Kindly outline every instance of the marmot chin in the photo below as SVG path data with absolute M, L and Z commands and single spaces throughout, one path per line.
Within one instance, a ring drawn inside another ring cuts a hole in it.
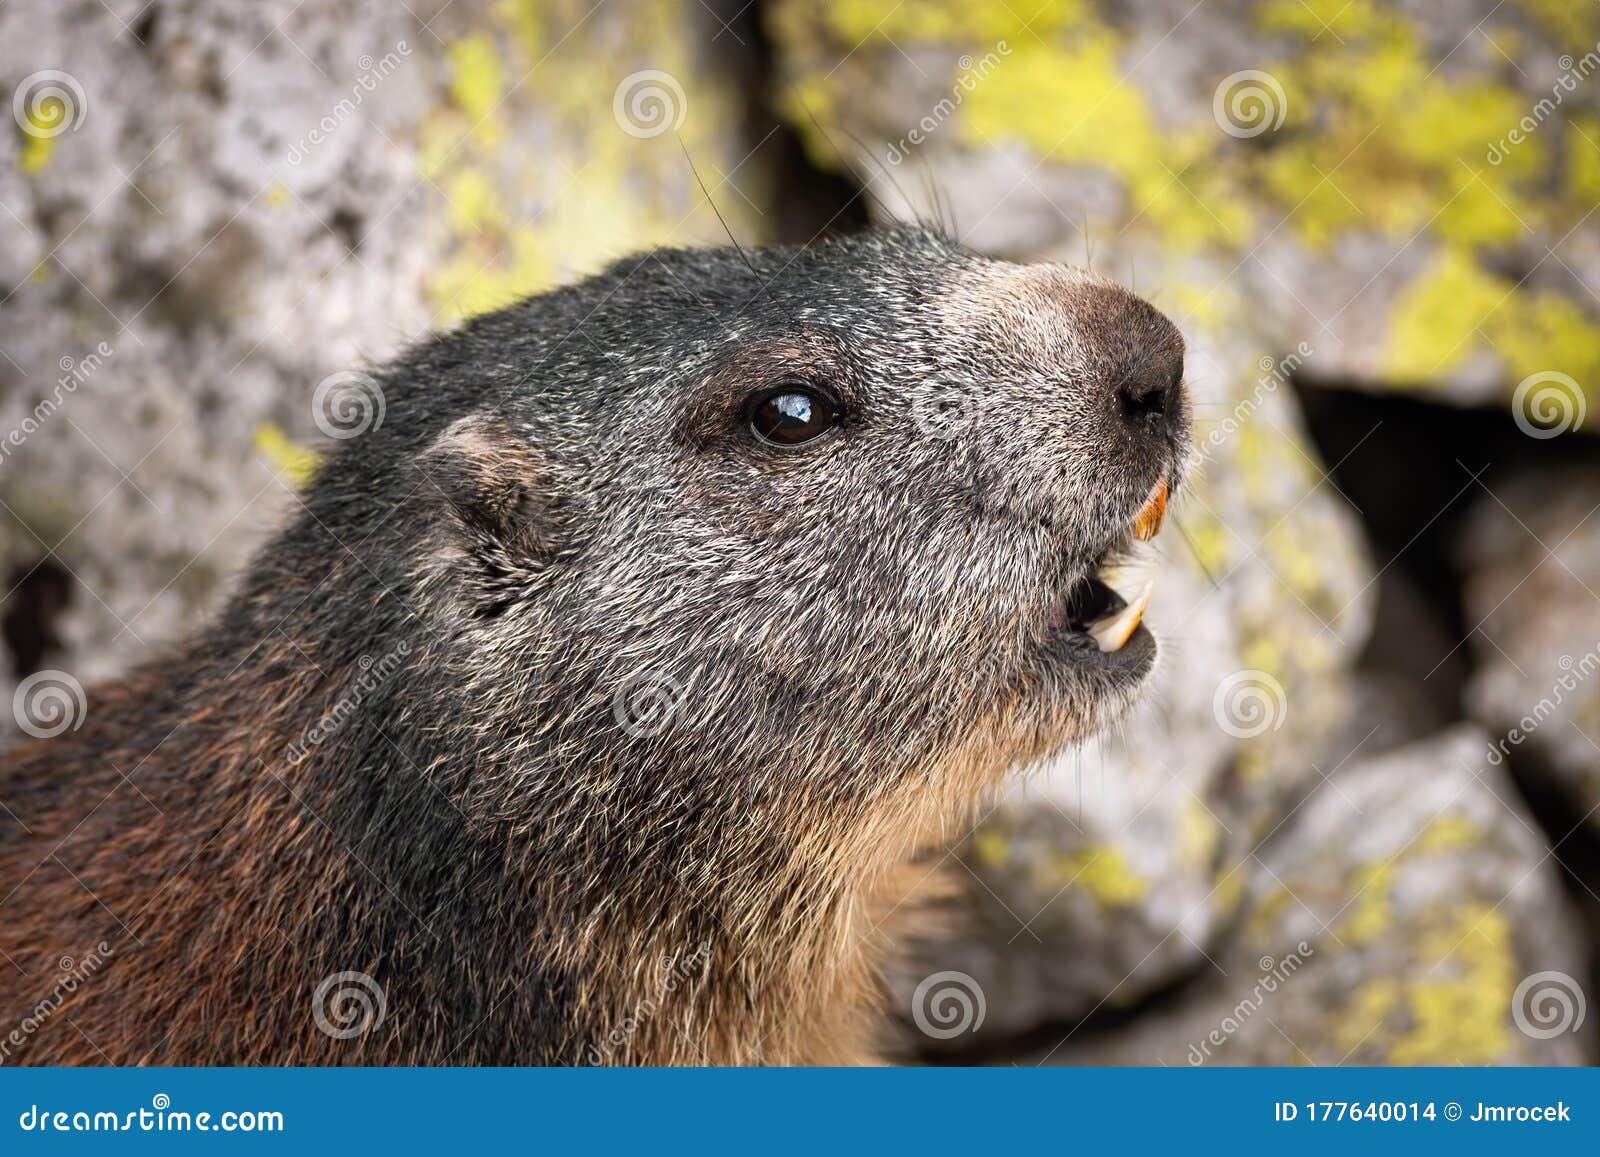
M 800 249 L 657 251 L 433 337 L 372 377 L 385 417 L 328 455 L 293 522 L 261 551 L 217 621 L 182 649 L 116 683 L 91 687 L 81 728 L 14 748 L 0 772 L 0 1012 L 33 1025 L 3 1042 L 13 1063 L 202 1064 L 854 1063 L 873 1059 L 887 929 L 910 856 L 958 835 L 1002 774 L 1089 735 L 1131 703 L 1156 661 L 1156 643 L 1140 622 L 1147 590 L 1128 603 L 1095 576 L 1105 559 L 1156 530 L 1192 454 L 1181 335 L 1153 306 L 1093 274 L 986 260 L 927 229 L 901 227 Z M 62 995 L 59 959 L 107 957 Z

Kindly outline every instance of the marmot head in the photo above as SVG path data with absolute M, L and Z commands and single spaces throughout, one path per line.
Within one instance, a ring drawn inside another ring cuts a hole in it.
M 926 799 L 1088 735 L 1129 702 L 1154 665 L 1157 644 L 1095 572 L 1137 533 L 1152 533 L 1191 450 L 1181 336 L 1155 308 L 1113 284 L 1074 269 L 988 261 L 929 231 L 899 228 L 803 249 L 666 251 L 628 260 L 591 279 L 486 316 L 413 352 L 381 376 L 386 422 L 349 443 L 322 471 L 290 540 L 317 541 L 355 593 L 317 612 L 333 635 L 366 630 L 410 638 L 407 684 L 386 710 L 461 747 L 472 768 L 458 786 L 477 812 L 529 830 L 556 823 L 640 860 L 700 855 L 719 841 L 794 843 L 833 823 L 871 820 L 875 805 Z

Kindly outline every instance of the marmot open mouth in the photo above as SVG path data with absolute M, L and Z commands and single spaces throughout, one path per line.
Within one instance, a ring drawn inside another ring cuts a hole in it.
M 1153 639 L 1141 624 L 1153 590 L 1153 582 L 1147 581 L 1128 599 L 1100 577 L 1108 562 L 1118 551 L 1113 547 L 1102 554 L 1089 574 L 1075 583 L 1051 613 L 1049 628 L 1062 634 L 1075 652 L 1088 653 L 1090 645 L 1102 655 L 1121 654 L 1125 649 L 1142 652 L 1151 648 L 1143 646 L 1128 648 L 1129 641 L 1142 634 L 1141 641 L 1153 647 Z M 1130 537 L 1144 542 L 1154 538 L 1163 523 L 1168 493 L 1167 481 L 1164 475 L 1153 487 L 1133 519 Z
M 1152 584 L 1146 581 L 1131 602 L 1095 574 L 1075 582 L 1066 597 L 1051 611 L 1049 624 L 1057 653 L 1075 663 L 1120 668 L 1143 665 L 1153 658 L 1156 646 L 1154 637 L 1141 621 L 1149 601 Z

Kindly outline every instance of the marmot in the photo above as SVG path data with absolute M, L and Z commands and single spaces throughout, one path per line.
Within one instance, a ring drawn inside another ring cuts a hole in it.
M 1131 702 L 1153 666 L 1157 646 L 1132 606 L 1095 577 L 1108 555 L 1153 532 L 1192 455 L 1180 333 L 1149 303 L 1085 271 L 990 261 L 925 228 L 893 228 L 799 249 L 656 251 L 426 341 L 371 379 L 384 418 L 328 455 L 293 522 L 261 551 L 215 624 L 174 655 L 89 692 L 82 727 L 13 749 L 0 772 L 0 1007 L 5 1057 L 30 1063 L 275 1064 L 849 1063 L 873 1059 L 888 912 L 913 852 L 956 837 L 999 776 L 1091 733 Z M 61 992 L 65 965 L 94 955 L 97 966 Z

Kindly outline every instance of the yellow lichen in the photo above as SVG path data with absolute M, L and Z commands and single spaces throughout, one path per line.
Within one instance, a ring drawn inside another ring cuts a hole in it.
M 57 141 L 56 137 L 23 133 L 19 158 L 19 166 L 25 174 L 35 175 L 43 171 L 50 163 Z
M 456 104 L 468 119 L 469 129 L 486 148 L 494 148 L 499 142 L 503 128 L 497 114 L 505 91 L 505 72 L 493 38 L 482 34 L 465 37 L 448 45 L 445 55 L 451 70 L 450 91 Z
M 1210 516 L 1204 506 L 1198 504 L 1182 514 L 1181 533 L 1198 566 L 1204 571 L 1214 576 L 1220 576 L 1228 565 L 1231 557 L 1228 532 L 1220 520 Z
M 1569 119 L 1567 140 L 1570 198 L 1576 203 L 1591 207 L 1600 203 L 1600 117 L 1575 115 Z
M 1294 893 L 1287 886 L 1279 886 L 1256 903 L 1250 912 L 1245 928 L 1245 935 L 1249 941 L 1259 945 L 1276 943 L 1279 938 L 1278 931 L 1281 918 L 1294 901 Z M 1246 873 L 1236 867 L 1230 874 L 1238 877 L 1241 887 Z
M 1006 40 L 1005 61 L 965 93 L 946 132 L 971 146 L 1022 145 L 1049 166 L 1090 168 L 1117 178 L 1126 194 L 1119 228 L 1153 232 L 1168 252 L 1249 246 L 1269 220 L 1320 249 L 1351 233 L 1377 234 L 1400 242 L 1428 234 L 1467 251 L 1517 242 L 1545 228 L 1565 232 L 1594 205 L 1600 174 L 1593 144 L 1568 167 L 1571 195 L 1548 195 L 1557 124 L 1504 149 L 1505 137 L 1530 114 L 1530 98 L 1513 85 L 1440 68 L 1425 29 L 1403 9 L 1375 0 L 1271 0 L 1256 7 L 1258 26 L 1277 39 L 1272 55 L 1255 63 L 1283 93 L 1267 114 L 1274 121 L 1269 140 L 1237 140 L 1197 109 L 1186 124 L 1159 124 L 1138 79 L 1127 75 L 1128 38 L 1087 3 L 1002 2 L 830 0 L 818 9 L 796 2 L 779 4 L 771 15 L 775 37 L 798 65 L 783 100 L 815 160 L 838 165 L 827 137 L 811 130 L 802 105 L 826 123 L 837 98 L 855 93 L 875 57 L 914 44 L 944 44 L 969 54 Z M 1594 38 L 1572 39 L 1600 17 L 1564 14 L 1564 0 L 1524 0 L 1531 11 L 1575 52 L 1593 49 Z M 1519 27 L 1492 23 L 1479 31 L 1514 54 Z M 1566 318 L 1545 327 L 1566 334 Z
M 1209 330 L 1220 330 L 1235 320 L 1239 302 L 1226 285 L 1203 285 L 1183 280 L 1169 287 L 1170 300 L 1163 303 L 1182 331 L 1200 327 Z
M 1340 1059 L 1378 1037 L 1379 1044 L 1384 1042 L 1378 1031 L 1400 1009 L 1403 996 L 1402 984 L 1395 977 L 1380 976 L 1359 985 L 1351 996 L 1348 1006 L 1335 1012 L 1332 1018 L 1333 1040 L 1341 1055 Z
M 543 5 L 542 0 L 497 0 L 494 13 L 510 30 L 530 67 L 536 64 L 547 55 Z
M 453 226 L 463 232 L 487 232 L 504 227 L 505 217 L 496 186 L 488 173 L 479 169 L 464 169 L 450 175 L 445 181 L 444 186 Z
M 1238 909 L 1243 898 L 1247 881 L 1244 872 L 1237 868 L 1216 879 L 1212 893 L 1212 900 L 1217 912 L 1225 917 Z
M 281 473 L 297 488 L 309 482 L 320 460 L 320 455 L 314 450 L 291 442 L 281 427 L 275 423 L 265 422 L 257 426 L 253 433 L 252 442 L 254 448 L 272 467 Z
M 1513 0 L 1514 5 L 1527 11 L 1559 41 L 1559 47 L 1581 53 L 1593 49 L 1600 38 L 1600 10 L 1593 5 L 1569 0 Z
M 1088 13 L 1083 0 L 841 0 L 830 0 L 821 8 L 829 32 L 845 44 L 858 46 L 873 40 L 890 40 L 897 44 L 917 42 L 968 46 L 970 42 L 1018 41 L 1036 37 L 1048 38 L 1053 32 L 1082 21 Z
M 1463 1065 L 1488 1064 L 1502 1060 L 1511 1043 L 1508 1022 L 1517 973 L 1510 923 L 1499 911 L 1481 903 L 1462 907 L 1427 932 L 1419 948 L 1424 977 L 1409 985 L 1411 1028 L 1393 1042 L 1387 1052 L 1387 1062 L 1397 1065 Z
M 1370 35 L 1381 27 L 1381 14 L 1369 0 L 1269 0 L 1258 7 L 1257 22 L 1265 31 L 1291 33 L 1311 40 L 1340 39 Z
M 1250 234 L 1250 213 L 1227 187 L 1225 175 L 1207 160 L 1213 137 L 1208 131 L 1173 137 L 1160 132 L 1144 95 L 1123 75 L 1118 59 L 1119 39 L 1109 31 L 1090 27 L 1079 32 L 1068 46 L 1032 41 L 1016 46 L 1003 64 L 976 86 L 961 106 L 959 126 L 965 139 L 979 144 L 1013 142 L 1027 145 L 1044 161 L 1065 166 L 1090 166 L 1107 170 L 1124 181 L 1129 201 L 1128 217 L 1156 228 L 1171 247 L 1192 250 L 1214 243 L 1240 243 Z
M 1265 190 L 1292 209 L 1292 226 L 1313 246 L 1324 247 L 1350 229 L 1406 238 L 1426 228 L 1465 246 L 1520 238 L 1539 208 L 1519 192 L 1520 181 L 1542 172 L 1545 161 L 1540 141 L 1531 140 L 1505 154 L 1498 165 L 1489 163 L 1487 144 L 1501 137 L 1525 112 L 1523 97 L 1506 85 L 1449 81 L 1423 53 L 1421 33 L 1405 15 L 1364 4 L 1325 3 L 1314 13 L 1296 2 L 1270 6 L 1264 19 L 1269 26 L 1307 32 L 1328 18 L 1339 39 L 1326 35 L 1275 75 L 1284 89 L 1287 125 L 1276 144 L 1254 164 Z
M 1202 870 L 1210 864 L 1222 837 L 1222 832 L 1217 822 L 1198 797 L 1192 797 L 1180 815 L 1179 846 L 1181 859 L 1192 870 Z
M 1431 270 L 1409 287 L 1394 304 L 1384 362 L 1387 373 L 1403 382 L 1427 381 L 1455 370 L 1469 358 L 1480 339 L 1478 328 L 1507 298 L 1507 291 L 1494 279 L 1480 270 L 1471 255 L 1455 248 L 1447 249 Z
M 722 240 L 722 227 L 689 172 L 680 138 L 741 241 L 758 244 L 762 239 L 744 199 L 718 169 L 726 160 L 740 112 L 718 78 L 694 67 L 683 30 L 702 15 L 693 0 L 650 5 L 590 21 L 587 6 L 500 0 L 490 9 L 495 24 L 449 45 L 450 100 L 423 115 L 418 143 L 421 172 L 439 195 L 449 238 L 443 256 L 430 270 L 427 287 L 441 323 L 474 315 L 594 271 L 611 259 L 660 244 Z M 649 67 L 667 73 L 684 89 L 666 114 L 686 113 L 676 129 L 646 139 L 631 135 L 610 116 L 617 85 L 624 76 Z M 535 151 L 520 132 L 525 124 L 539 142 Z M 616 62 L 613 67 L 595 68 L 597 57 Z
M 1109 845 L 1085 848 L 1073 854 L 1056 857 L 1052 864 L 1053 875 L 1087 892 L 1106 908 L 1127 906 L 1141 900 L 1148 892 L 1150 883 L 1135 872 L 1119 849 Z
M 1241 648 L 1241 658 L 1246 668 L 1271 674 L 1280 669 L 1285 659 L 1285 653 L 1282 647 L 1270 636 L 1263 634 L 1252 637 L 1244 642 Z
M 1010 842 L 1003 833 L 986 829 L 977 834 L 973 841 L 973 850 L 974 858 L 980 866 L 991 868 L 1003 867 L 1008 861 L 1010 854 Z
M 1386 860 L 1366 867 L 1356 877 L 1356 891 L 1347 909 L 1347 913 L 1339 931 L 1340 938 L 1348 944 L 1359 945 L 1372 941 L 1389 928 L 1392 917 L 1390 894 L 1395 878 L 1395 860 Z
M 1436 819 L 1425 828 L 1416 839 L 1415 849 L 1419 854 L 1430 855 L 1441 854 L 1473 847 L 1481 842 L 1483 835 L 1478 826 L 1458 814 L 1449 814 Z
M 1395 303 L 1384 362 L 1389 374 L 1403 382 L 1427 382 L 1449 375 L 1479 351 L 1490 351 L 1502 361 L 1511 385 L 1531 374 L 1551 369 L 1571 376 L 1592 395 L 1600 382 L 1600 327 L 1575 304 L 1557 293 L 1532 291 L 1481 270 L 1469 253 L 1451 247 Z

